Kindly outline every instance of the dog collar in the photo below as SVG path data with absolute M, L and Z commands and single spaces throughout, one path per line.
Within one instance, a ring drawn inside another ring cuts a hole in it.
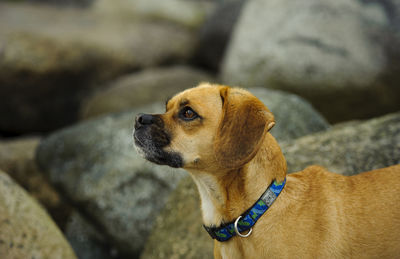
M 264 214 L 277 198 L 281 192 L 284 187 L 286 182 L 286 177 L 283 182 L 279 183 L 275 181 L 271 184 L 258 200 L 257 200 L 253 206 L 249 208 L 246 212 L 241 215 L 234 221 L 224 224 L 219 227 L 209 227 L 202 225 L 212 238 L 217 240 L 221 242 L 227 241 L 231 238 L 237 234 L 242 237 L 246 237 L 251 234 L 252 228 L 260 217 Z M 247 234 L 241 234 L 241 232 L 245 231 L 249 230 Z

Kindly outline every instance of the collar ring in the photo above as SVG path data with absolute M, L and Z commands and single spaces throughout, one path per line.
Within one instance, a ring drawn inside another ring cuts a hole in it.
M 234 225 L 234 229 L 237 235 L 241 237 L 245 237 L 244 238 L 249 236 L 252 232 L 252 228 L 251 227 L 247 234 L 241 234 L 239 231 L 237 226 L 238 222 L 242 216 L 240 216 L 235 220 Z

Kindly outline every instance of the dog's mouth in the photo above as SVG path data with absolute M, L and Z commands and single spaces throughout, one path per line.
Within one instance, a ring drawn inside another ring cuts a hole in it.
M 169 145 L 170 141 L 169 135 L 164 131 L 153 125 L 146 126 L 136 127 L 133 136 L 135 145 L 138 152 L 142 156 L 149 161 L 161 165 L 167 165 L 175 168 L 179 168 L 183 166 L 183 160 L 181 155 L 177 152 L 165 151 L 164 148 Z

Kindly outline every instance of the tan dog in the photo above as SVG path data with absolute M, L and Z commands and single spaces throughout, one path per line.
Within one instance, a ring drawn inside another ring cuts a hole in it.
M 286 184 L 281 193 L 267 211 L 258 219 L 248 237 L 235 236 L 224 242 L 215 241 L 214 258 L 400 258 L 400 165 L 390 167 L 348 177 L 332 173 L 319 166 L 311 166 L 300 172 L 287 175 L 286 162 L 278 144 L 269 132 L 275 123 L 272 113 L 255 97 L 245 90 L 216 85 L 203 84 L 180 93 L 168 101 L 165 114 L 159 115 L 137 115 L 134 135 L 136 146 L 146 159 L 153 162 L 174 167 L 182 167 L 189 171 L 197 185 L 201 198 L 203 219 L 205 226 L 219 226 L 228 222 L 233 222 L 260 198 L 273 180 L 283 182 L 286 176 Z

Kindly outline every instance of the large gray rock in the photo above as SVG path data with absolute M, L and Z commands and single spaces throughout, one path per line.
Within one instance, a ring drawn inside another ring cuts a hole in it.
M 289 172 L 299 171 L 310 165 L 317 164 L 327 167 L 330 171 L 346 175 L 351 175 L 400 163 L 400 113 L 395 113 L 378 118 L 369 120 L 365 122 L 334 127 L 329 131 L 318 133 L 292 141 L 283 142 L 281 146 L 287 160 Z
M 134 115 L 140 112 L 161 112 L 164 108 L 164 104 L 159 103 L 148 107 L 121 114 L 107 116 L 97 120 L 90 121 L 59 131 L 43 140 L 37 151 L 37 159 L 41 167 L 47 172 L 50 179 L 53 183 L 59 185 L 66 195 L 83 209 L 83 213 L 91 220 L 97 223 L 104 235 L 111 238 L 107 241 L 119 248 L 119 253 L 130 255 L 137 255 L 141 250 L 154 221 L 154 214 L 163 207 L 170 191 L 174 189 L 183 174 L 169 168 L 155 165 L 138 156 L 133 147 L 132 134 Z
M 105 0 L 97 0 L 94 4 L 94 9 L 97 13 L 107 16 L 105 17 L 113 16 L 122 17 L 125 19 L 130 19 L 161 20 L 165 22 L 168 22 L 194 29 L 200 28 L 207 16 L 214 8 L 214 3 L 211 1 L 199 1 L 177 0 L 170 0 L 166 1 L 162 0 L 115 0 L 111 1 Z
M 145 105 L 146 104 L 158 101 L 164 101 L 178 92 L 202 82 L 208 82 L 213 81 L 212 77 L 205 72 L 188 67 L 182 66 L 172 66 L 174 67 L 148 69 L 141 72 L 130 74 L 122 77 L 110 83 L 107 88 L 94 94 L 85 100 L 81 109 L 81 118 L 88 118 L 108 113 L 118 112 Z
M 0 170 L 0 257 L 6 259 L 24 258 L 61 259 L 75 259 L 76 257 L 70 246 L 60 231 L 43 208 L 20 187 L 7 175 Z
M 173 62 L 184 62 L 190 58 L 194 49 L 195 31 L 186 27 L 162 21 L 125 19 L 116 15 L 104 16 L 91 9 L 61 9 L 42 6 L 23 4 L 0 3 L 0 94 L 1 98 L 0 107 L 0 132 L 22 133 L 27 132 L 47 131 L 67 125 L 76 120 L 81 99 L 97 85 L 133 70 Z
M 81 8 L 88 7 L 92 4 L 94 0 L 0 0 L 0 1 L 21 2 L 36 3 L 43 4 L 47 4 L 54 5 L 60 7 L 79 7 Z
M 85 219 L 82 215 L 75 211 L 71 215 L 66 226 L 65 231 L 65 235 L 71 246 L 75 252 L 79 259 L 103 259 L 118 258 L 118 254 L 116 250 L 111 247 L 102 233 L 93 226 L 90 222 Z
M 101 232 L 110 238 L 109 242 L 115 245 L 121 253 L 131 255 L 138 255 L 141 250 L 152 227 L 155 217 L 164 205 L 170 192 L 175 188 L 178 182 L 184 175 L 180 170 L 174 170 L 168 167 L 157 166 L 139 157 L 133 149 L 132 134 L 134 115 L 140 112 L 163 112 L 165 108 L 164 102 L 136 109 L 129 112 L 107 116 L 82 123 L 55 133 L 43 140 L 37 151 L 37 159 L 42 168 L 46 171 L 51 181 L 62 189 L 65 195 L 79 205 L 87 216 L 101 227 Z M 312 107 L 300 98 L 280 92 L 262 89 L 253 89 L 254 93 L 260 97 L 276 115 L 278 123 L 274 130 L 279 138 L 303 136 L 308 133 L 326 129 L 329 125 L 325 121 Z M 298 110 L 294 119 L 285 112 L 292 109 Z M 304 126 L 307 121 L 311 122 L 309 126 Z
M 300 170 L 311 164 L 320 164 L 332 171 L 346 175 L 352 175 L 360 172 L 388 166 L 400 163 L 400 113 L 399 113 L 363 122 L 353 123 L 333 128 L 329 130 L 292 140 L 280 142 L 289 166 L 289 172 Z M 213 258 L 213 243 L 211 239 L 202 227 L 202 218 L 200 208 L 200 202 L 196 186 L 190 177 L 183 179 L 177 188 L 171 195 L 169 200 L 157 219 L 153 230 L 149 238 L 143 253 L 141 259 L 165 258 Z
M 188 258 L 193 259 L 200 259 L 213 258 L 213 247 L 214 243 L 202 226 L 202 217 L 200 209 L 200 200 L 197 188 L 192 179 L 188 176 L 181 181 L 176 189 L 171 195 L 166 205 L 157 218 L 155 224 L 154 228 L 150 235 L 140 259 L 184 259 Z
M 398 25 L 400 6 L 393 1 L 317 0 L 284 1 L 280 0 L 250 0 L 246 4 L 225 57 L 222 74 L 224 83 L 248 86 L 262 86 L 294 92 L 308 99 L 331 121 L 340 121 L 357 118 L 367 118 L 400 109 L 400 89 L 398 85 L 400 78 L 400 29 Z
M 306 101 L 302 98 L 298 96 L 280 91 L 261 88 L 250 88 L 249 91 L 259 98 L 270 110 L 274 114 L 276 122 L 276 126 L 271 130 L 271 134 L 279 141 L 296 138 L 316 132 L 325 130 L 329 128 L 329 125 L 325 119 Z

